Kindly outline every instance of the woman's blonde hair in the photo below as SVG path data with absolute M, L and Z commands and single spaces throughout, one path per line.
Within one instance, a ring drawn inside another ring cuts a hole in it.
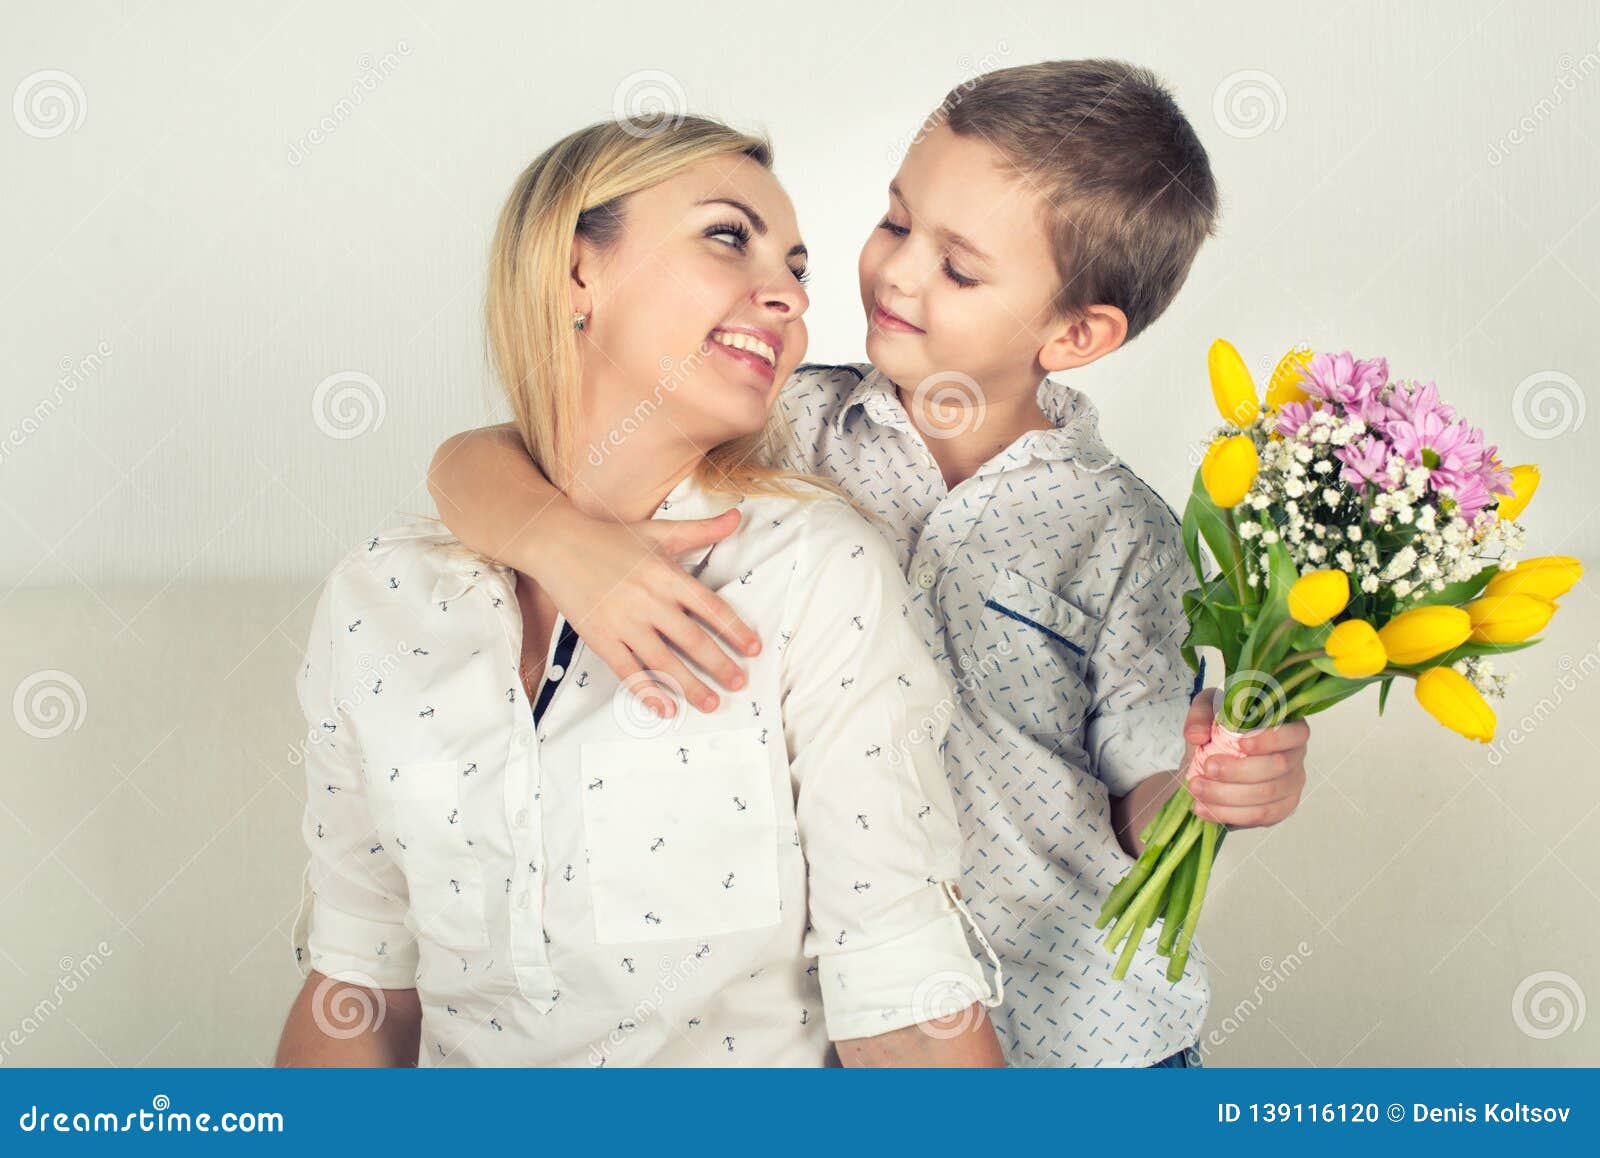
M 596 123 L 571 134 L 547 149 L 520 174 L 501 213 L 492 243 L 486 306 L 486 335 L 490 358 L 530 457 L 557 487 L 568 485 L 574 465 L 581 387 L 578 344 L 568 290 L 575 238 L 581 237 L 602 251 L 615 244 L 624 229 L 628 196 L 660 183 L 705 159 L 721 156 L 744 156 L 771 170 L 773 150 L 767 138 L 748 135 L 710 118 L 688 115 Z M 710 449 L 695 470 L 699 481 L 711 490 L 742 494 L 787 494 L 805 498 L 803 482 L 839 494 L 829 483 L 775 467 L 778 440 L 787 435 L 776 417 L 761 430 Z M 657 385 L 670 390 L 670 374 L 663 374 Z

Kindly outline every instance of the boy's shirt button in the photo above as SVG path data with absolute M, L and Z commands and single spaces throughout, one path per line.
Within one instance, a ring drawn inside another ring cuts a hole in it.
M 936 581 L 936 574 L 934 570 L 930 569 L 924 569 L 917 574 L 916 580 L 920 588 L 924 590 L 931 589 L 934 585 Z

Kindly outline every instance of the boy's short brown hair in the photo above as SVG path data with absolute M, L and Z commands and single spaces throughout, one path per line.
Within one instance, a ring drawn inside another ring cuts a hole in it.
M 1046 222 L 1061 282 L 1054 304 L 1064 317 L 1095 303 L 1116 306 L 1127 316 L 1129 341 L 1164 312 L 1182 285 L 1201 243 L 1214 232 L 1219 197 L 1205 150 L 1171 94 L 1153 73 L 1120 60 L 1049 61 L 993 71 L 950 91 L 934 116 L 957 134 L 987 140 L 1052 207 Z

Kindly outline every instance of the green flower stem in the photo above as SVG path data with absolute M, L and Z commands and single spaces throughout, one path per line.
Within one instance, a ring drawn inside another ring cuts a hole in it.
M 1119 980 L 1125 975 L 1140 942 L 1149 926 L 1154 920 L 1161 907 L 1161 896 L 1153 896 L 1146 900 L 1142 897 L 1135 902 L 1134 921 L 1130 927 L 1129 936 L 1113 969 L 1113 976 Z
M 1151 876 L 1112 928 L 1105 941 L 1108 948 L 1114 949 L 1129 932 L 1141 912 L 1150 912 L 1152 919 L 1154 906 L 1164 891 L 1168 881 L 1185 856 L 1201 837 L 1201 822 L 1186 823 L 1175 842 L 1161 859 Z M 1125 973 L 1125 966 L 1119 961 L 1118 969 L 1114 969 L 1113 977 L 1120 980 Z
M 1223 826 L 1215 822 L 1203 821 L 1204 831 L 1200 848 L 1199 864 L 1192 897 L 1177 943 L 1168 965 L 1166 976 L 1169 981 L 1176 981 L 1182 976 L 1203 905 L 1211 868 L 1219 846 Z
M 1198 872 L 1199 850 L 1192 849 L 1173 876 L 1162 918 L 1162 927 L 1157 946 L 1157 954 L 1165 956 L 1170 955 L 1193 894 Z
M 1096 928 L 1103 928 L 1122 914 L 1154 870 L 1165 849 L 1191 812 L 1192 797 L 1181 784 L 1168 798 L 1140 835 L 1145 845 L 1135 864 L 1107 897 L 1096 923 Z

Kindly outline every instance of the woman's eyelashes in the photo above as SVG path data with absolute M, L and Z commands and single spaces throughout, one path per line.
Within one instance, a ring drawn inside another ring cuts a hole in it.
M 949 280 L 960 288 L 969 288 L 978 284 L 979 280 L 962 274 L 954 267 L 949 258 L 945 256 L 941 264 L 942 271 Z M 909 227 L 899 225 L 886 218 L 880 223 L 879 228 L 901 239 L 910 233 Z
M 747 251 L 751 236 L 749 227 L 738 221 L 727 221 L 709 227 L 703 234 L 709 239 L 724 235 L 734 237 L 734 243 L 726 246 L 742 253 Z M 798 268 L 790 267 L 792 274 L 801 285 L 805 285 L 810 279 L 810 270 L 805 267 Z

